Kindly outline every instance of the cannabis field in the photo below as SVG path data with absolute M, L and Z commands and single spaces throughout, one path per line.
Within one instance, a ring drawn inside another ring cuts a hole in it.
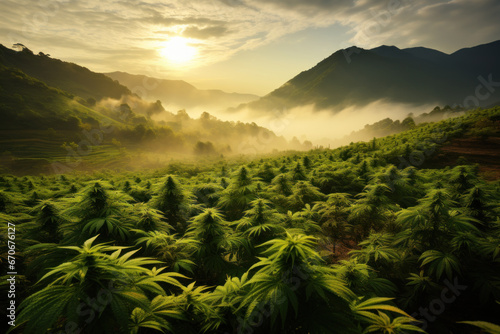
M 1 263 L 16 272 L 14 313 L 10 303 L 2 307 L 3 318 L 16 323 L 11 333 L 413 333 L 480 333 L 480 327 L 491 333 L 498 333 L 500 290 L 500 182 L 483 180 L 480 167 L 472 161 L 437 169 L 425 169 L 426 163 L 445 144 L 455 138 L 499 136 L 500 108 L 473 111 L 464 116 L 418 126 L 399 134 L 332 149 L 317 149 L 306 152 L 287 152 L 248 160 L 226 159 L 204 163 L 176 163 L 159 170 L 115 173 L 109 171 L 40 176 L 0 176 Z M 9 275 L 2 277 L 2 295 L 7 295 L 12 288 Z

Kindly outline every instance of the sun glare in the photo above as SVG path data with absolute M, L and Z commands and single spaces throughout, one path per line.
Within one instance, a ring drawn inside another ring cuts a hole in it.
M 189 40 L 185 38 L 179 37 L 175 37 L 165 42 L 160 50 L 160 55 L 169 61 L 173 63 L 184 64 L 190 61 L 195 57 L 197 53 L 197 49 L 189 44 Z

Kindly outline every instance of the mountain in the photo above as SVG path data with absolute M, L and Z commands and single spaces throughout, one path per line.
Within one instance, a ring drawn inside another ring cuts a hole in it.
M 5 131 L 13 130 L 17 131 L 26 130 L 41 130 L 52 129 L 71 132 L 78 131 L 83 123 L 92 124 L 98 124 L 102 122 L 113 123 L 119 123 L 108 116 L 76 101 L 70 93 L 49 86 L 45 83 L 35 78 L 29 76 L 17 68 L 6 67 L 0 64 L 0 114 L 3 120 L 0 125 L 0 130 Z
M 73 63 L 65 62 L 58 59 L 52 58 L 48 55 L 41 52 L 36 55 L 30 50 L 22 45 L 22 51 L 17 51 L 7 48 L 0 44 L 0 63 L 7 67 L 17 68 L 29 76 L 44 82 L 49 86 L 61 89 L 72 94 L 87 99 L 91 98 L 97 100 L 108 97 L 116 99 L 120 99 L 123 95 L 131 95 L 130 90 L 126 87 L 121 85 L 117 82 L 102 74 L 93 72 L 86 68 Z
M 403 49 L 403 51 L 415 57 L 435 62 L 441 62 L 446 60 L 448 56 L 447 54 L 433 49 L 422 47 L 416 47 L 412 48 L 407 48 Z
M 147 123 L 149 115 L 165 112 L 161 104 L 146 102 L 133 95 L 129 89 L 108 77 L 73 63 L 61 61 L 41 52 L 36 55 L 24 45 L 18 44 L 19 52 L 0 45 L 0 113 L 5 121 L 0 124 L 0 130 L 18 130 L 29 129 L 40 130 L 53 129 L 63 131 L 77 131 L 83 126 L 95 126 L 102 122 L 119 124 L 123 126 Z M 126 119 L 121 115 L 128 110 Z
M 258 96 L 250 94 L 229 93 L 219 90 L 201 90 L 190 84 L 181 80 L 171 80 L 159 79 L 141 75 L 134 75 L 123 72 L 113 72 L 111 73 L 106 73 L 106 75 L 126 86 L 144 99 L 151 100 L 161 100 L 163 105 L 168 109 L 176 108 L 181 109 L 202 108 L 206 108 L 211 110 L 216 109 L 222 110 L 258 99 Z
M 496 42 L 485 44 L 470 48 L 465 48 L 457 51 L 450 56 L 451 62 L 457 66 L 465 66 L 464 70 L 466 70 L 481 74 L 486 77 L 491 72 L 496 81 L 500 81 L 500 64 L 498 60 L 500 59 L 500 41 L 496 41 Z
M 238 107 L 238 109 L 248 108 L 264 112 L 276 109 L 291 108 L 306 105 L 314 105 L 316 109 L 330 109 L 335 112 L 349 106 L 363 106 L 378 100 L 415 104 L 461 105 L 468 107 L 489 105 L 500 98 L 500 89 L 496 89 L 500 80 L 500 40 L 491 43 L 463 49 L 451 54 L 446 54 L 439 51 L 423 47 L 400 49 L 394 46 L 382 46 L 368 50 L 355 47 L 339 50 L 310 69 L 299 74 L 274 91 L 258 100 Z M 486 85 L 482 90 L 477 91 L 478 85 Z

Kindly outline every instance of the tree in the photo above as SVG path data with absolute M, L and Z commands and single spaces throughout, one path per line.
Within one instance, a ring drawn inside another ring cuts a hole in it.
M 13 49 L 19 52 L 25 51 L 26 50 L 32 53 L 32 51 L 28 49 L 25 45 L 20 43 L 17 43 L 12 46 Z
M 411 129 L 415 128 L 416 125 L 414 119 L 411 117 L 406 117 L 401 123 L 402 126 L 406 129 Z
M 194 154 L 197 155 L 213 155 L 217 153 L 213 144 L 213 143 L 209 141 L 205 142 L 198 141 L 195 146 L 194 149 Z

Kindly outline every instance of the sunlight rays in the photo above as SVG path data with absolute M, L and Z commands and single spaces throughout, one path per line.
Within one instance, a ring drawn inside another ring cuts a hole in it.
M 188 65 L 195 59 L 198 54 L 198 50 L 193 44 L 192 40 L 187 38 L 179 37 L 173 37 L 167 41 L 162 44 L 159 50 L 159 54 L 165 59 L 169 62 L 174 64 L 181 65 Z

